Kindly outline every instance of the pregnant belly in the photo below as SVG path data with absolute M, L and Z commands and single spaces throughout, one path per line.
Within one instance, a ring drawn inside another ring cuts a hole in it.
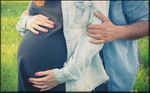
M 64 63 L 66 60 L 67 52 L 65 40 L 63 34 L 62 30 L 61 32 L 57 32 L 57 33 L 50 36 L 48 36 L 48 33 L 44 34 L 36 35 L 32 34 L 34 33 L 28 32 L 23 36 L 22 41 L 19 47 L 18 54 L 18 58 L 20 66 L 22 66 L 24 69 L 29 68 L 26 70 L 29 70 L 33 72 L 33 73 L 37 71 L 46 70 L 56 68 L 62 68 Z

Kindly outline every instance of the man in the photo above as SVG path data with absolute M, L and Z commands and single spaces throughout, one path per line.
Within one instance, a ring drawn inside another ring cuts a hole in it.
M 88 35 L 94 39 L 89 42 L 91 42 L 96 44 L 101 43 L 105 43 L 101 52 L 103 55 L 103 59 L 105 68 L 108 75 L 110 79 L 107 83 L 107 85 L 105 84 L 96 88 L 96 91 L 129 91 L 131 90 L 135 80 L 138 66 L 138 50 L 137 45 L 135 40 L 141 38 L 145 36 L 148 36 L 148 3 L 144 1 L 110 1 L 109 19 L 100 13 L 96 13 L 96 16 L 101 18 L 103 20 L 103 24 L 97 24 L 89 25 Z
M 137 45 L 135 40 L 144 37 L 148 35 L 148 23 L 149 25 L 148 18 L 148 4 L 144 1 L 119 1 L 115 0 L 117 1 L 110 1 L 109 19 L 102 14 L 100 13 L 95 13 L 95 15 L 103 20 L 103 24 L 92 24 L 88 26 L 88 35 L 93 38 L 89 42 L 96 44 L 103 43 L 105 43 L 103 48 L 100 54 L 102 55 L 106 71 L 110 79 L 109 79 L 108 83 L 103 85 L 96 88 L 95 91 L 129 91 L 131 90 L 135 80 L 138 66 L 138 52 Z M 33 33 L 38 34 L 38 31 L 32 31 L 34 29 L 32 28 L 37 29 L 45 33 L 44 29 L 43 31 L 38 28 L 35 28 L 38 26 L 32 26 L 28 24 L 25 27 L 31 30 Z M 33 16 L 35 17 L 31 19 L 37 18 L 41 18 L 40 19 L 43 17 Z M 32 24 L 33 20 L 29 19 L 31 24 Z M 25 26 L 25 21 L 21 23 Z M 22 14 L 26 16 L 26 13 Z

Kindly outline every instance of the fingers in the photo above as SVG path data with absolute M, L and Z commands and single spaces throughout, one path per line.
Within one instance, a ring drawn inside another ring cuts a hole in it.
M 96 30 L 90 29 L 88 31 L 89 34 L 99 34 L 100 32 L 100 30 Z
M 93 34 L 103 36 L 103 38 L 106 33 L 106 31 L 104 30 L 99 30 L 93 29 L 89 29 L 88 32 L 89 34 Z
M 34 34 L 38 35 L 40 33 L 33 28 L 30 28 L 30 29 Z
M 39 86 L 43 85 L 47 85 L 49 83 L 47 82 L 40 82 L 28 81 L 34 84 L 35 85 L 41 85 Z
M 92 38 L 88 41 L 91 43 L 96 44 L 101 44 L 105 43 L 104 39 L 103 41 L 101 35 L 95 34 L 93 34 L 87 33 L 88 36 Z
M 37 72 L 34 74 L 37 76 L 43 76 L 51 74 L 50 73 L 50 71 L 48 69 L 47 71 L 43 71 Z
M 105 42 L 103 39 L 103 35 L 102 37 L 104 31 L 102 30 L 97 30 L 89 29 L 87 33 L 88 36 L 92 38 L 88 41 L 91 43 L 96 44 L 101 44 Z
M 41 78 L 29 78 L 29 81 L 34 82 L 44 82 L 49 81 L 50 77 L 49 78 L 49 74 L 51 74 L 49 70 L 45 71 L 43 71 L 35 73 L 36 76 L 45 76 Z
M 101 36 L 99 35 L 87 33 L 88 36 L 95 39 L 100 40 Z
M 49 82 L 48 80 L 45 82 L 41 81 L 43 82 L 41 82 L 29 81 L 34 84 L 32 85 L 37 88 L 40 88 L 42 90 L 40 91 L 45 91 L 50 89 L 56 86 L 57 85 L 59 84 L 56 82 Z
M 37 22 L 37 24 L 43 26 L 51 28 L 54 28 L 55 23 L 54 22 L 47 19 L 43 20 L 45 19 L 39 18 Z
M 44 82 L 49 81 L 48 78 L 48 76 L 46 76 L 42 78 L 29 78 L 29 81 L 32 82 Z
M 38 16 L 37 14 L 37 17 L 42 19 L 45 20 L 43 19 L 47 19 L 49 18 L 43 15 L 39 14 Z
M 44 22 L 45 22 L 52 25 L 56 24 L 52 21 L 48 19 L 49 18 L 45 16 L 40 14 L 40 15 L 37 16 L 38 20 Z
M 99 24 L 90 24 L 89 26 L 88 24 L 88 29 L 96 29 L 101 30 L 105 30 L 105 27 L 103 25 Z
M 34 87 L 42 89 L 45 88 L 49 88 L 49 85 L 33 85 Z
M 45 76 L 41 78 L 29 78 L 29 82 L 33 83 L 33 86 L 42 90 L 39 91 L 45 91 L 50 89 L 58 85 L 60 83 L 56 81 L 54 77 L 53 72 L 52 70 L 47 70 L 45 71 L 41 71 L 34 74 L 37 76 Z
M 56 86 L 58 85 L 56 84 L 53 85 L 46 88 L 41 89 L 40 91 L 46 91 L 51 89 Z
M 95 44 L 102 44 L 106 42 L 103 40 L 91 39 L 90 38 L 89 42 Z
M 46 20 L 47 23 L 52 25 L 56 24 L 54 22 L 50 20 Z
M 47 87 L 49 88 L 44 88 L 39 91 L 46 91 L 51 89 L 53 87 Z
M 104 22 L 109 21 L 109 19 L 104 15 L 100 12 L 95 12 L 95 16 L 99 18 Z
M 33 25 L 34 29 L 39 30 L 37 31 L 48 32 L 48 30 L 44 28 L 40 27 L 42 26 L 37 25 Z
M 33 17 L 29 18 L 28 22 L 27 20 L 26 28 L 31 31 L 35 34 L 39 34 L 39 31 L 44 32 L 48 32 L 48 29 L 47 29 L 43 27 L 54 28 L 55 23 L 52 21 L 48 19 L 49 18 L 43 15 L 39 14 L 40 15 L 31 16 Z

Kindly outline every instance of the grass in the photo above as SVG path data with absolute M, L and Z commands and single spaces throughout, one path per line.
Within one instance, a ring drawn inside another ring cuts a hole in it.
M 2 1 L 1 4 L 2 5 L 1 10 L 1 28 L 1 91 L 16 91 L 17 89 L 17 56 L 16 57 L 17 53 L 18 46 L 21 40 L 21 39 L 17 32 L 16 31 L 16 24 L 18 19 L 19 21 L 19 17 L 24 9 L 27 7 L 28 3 L 23 1 Z
M 141 59 L 140 66 L 138 70 L 137 78 L 135 83 L 133 87 L 133 90 L 138 91 L 143 91 L 141 92 L 148 91 L 149 91 L 149 55 L 148 57 L 149 53 L 148 55 L 149 51 L 148 53 L 149 49 L 148 51 L 149 47 L 148 49 L 149 45 L 149 41 L 148 43 L 149 39 L 150 38 L 143 38 L 145 39 L 140 39 L 138 42 L 139 47 L 140 51 L 140 55 Z
M 1 27 L 1 91 L 16 91 L 17 89 L 17 60 L 16 58 L 18 46 L 21 40 L 21 39 L 16 30 L 16 23 L 23 10 L 27 8 L 28 2 L 26 1 L 2 1 L 1 4 L 1 24 L 2 24 Z M 149 85 L 149 72 L 148 49 L 149 45 L 148 42 L 149 38 L 145 38 L 138 40 L 138 43 L 140 51 L 141 59 L 141 63 L 138 71 L 137 78 L 137 79 L 133 87 L 133 91 L 148 91 Z

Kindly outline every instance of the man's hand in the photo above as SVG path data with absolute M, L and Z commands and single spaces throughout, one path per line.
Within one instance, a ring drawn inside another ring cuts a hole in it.
M 145 20 L 145 21 L 140 20 L 132 24 L 119 26 L 115 25 L 105 16 L 101 13 L 96 12 L 95 15 L 102 20 L 102 24 L 92 24 L 88 26 L 88 33 L 87 31 L 88 36 L 92 38 L 89 42 L 96 44 L 100 44 L 119 39 L 132 40 L 134 40 L 142 38 L 146 36 L 148 36 L 149 30 L 149 22 Z
M 43 15 L 39 14 L 40 15 L 31 16 L 33 17 L 29 18 L 26 24 L 26 29 L 30 30 L 31 31 L 35 34 L 39 34 L 39 31 L 44 32 L 48 32 L 48 30 L 42 27 L 42 26 L 50 28 L 54 28 L 54 22 L 47 19 L 49 18 Z
M 43 71 L 35 73 L 36 76 L 45 76 L 41 78 L 29 78 L 29 82 L 33 83 L 33 86 L 40 89 L 40 91 L 46 91 L 53 88 L 54 87 L 60 84 L 55 80 L 54 73 L 52 70 L 46 70 L 48 71 Z
M 103 13 L 96 12 L 95 15 L 96 16 L 102 20 L 102 24 L 90 24 L 88 27 L 88 36 L 92 38 L 90 41 L 90 42 L 95 44 L 99 44 L 115 40 L 121 37 L 121 35 L 120 31 L 117 31 L 122 27 L 114 25 L 107 17 L 102 14 Z

